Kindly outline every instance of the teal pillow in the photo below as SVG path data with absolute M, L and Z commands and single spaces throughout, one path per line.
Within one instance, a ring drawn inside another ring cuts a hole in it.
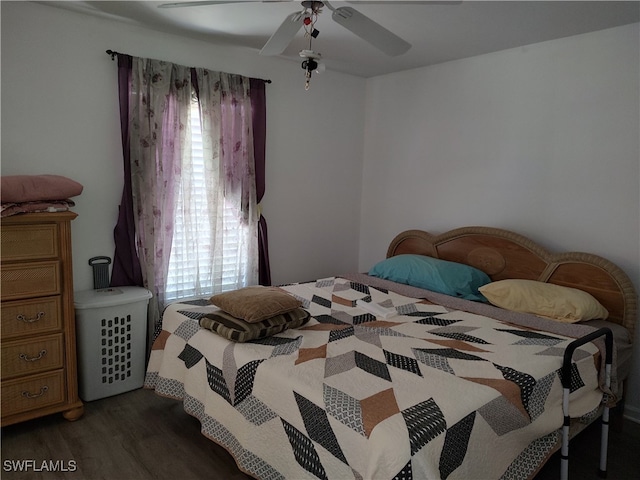
M 487 274 L 476 268 L 455 262 L 448 261 L 421 255 L 405 254 L 391 257 L 378 263 L 371 268 L 369 275 L 380 278 L 469 300 L 487 302 L 484 296 L 477 289 L 491 281 Z

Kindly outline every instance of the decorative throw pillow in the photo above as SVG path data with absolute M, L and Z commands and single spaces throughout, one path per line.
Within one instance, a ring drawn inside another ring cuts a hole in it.
M 491 282 L 489 276 L 477 268 L 459 263 L 421 255 L 404 254 L 391 257 L 378 263 L 369 271 L 369 275 L 453 296 L 470 300 L 487 302 L 478 290 L 479 287 Z
M 1 184 L 0 193 L 2 203 L 20 203 L 47 200 L 64 200 L 78 195 L 83 191 L 83 186 L 79 183 L 66 177 L 58 175 L 16 175 L 14 176 L 2 176 L 0 180 Z
M 208 314 L 202 317 L 199 322 L 201 327 L 206 328 L 223 337 L 229 340 L 241 343 L 274 335 L 288 329 L 297 328 L 303 325 L 309 320 L 310 316 L 309 312 L 301 308 L 296 308 L 288 312 L 277 315 L 263 320 L 259 322 L 249 323 L 241 319 L 234 317 L 223 311 Z
M 258 322 L 276 315 L 288 312 L 301 306 L 302 302 L 293 296 L 276 287 L 254 286 L 239 289 L 234 291 L 217 294 L 210 298 L 210 302 L 221 309 L 234 317 L 242 319 L 249 323 Z
M 510 279 L 497 281 L 481 287 L 480 291 L 492 304 L 502 308 L 514 311 L 534 314 L 566 323 L 574 323 L 582 320 L 601 319 L 606 319 L 610 313 L 590 294 L 581 290 L 532 280 Z

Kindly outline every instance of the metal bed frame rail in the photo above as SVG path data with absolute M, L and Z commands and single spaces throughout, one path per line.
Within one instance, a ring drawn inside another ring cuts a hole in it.
M 605 337 L 606 356 L 605 365 L 605 384 L 607 389 L 610 388 L 613 351 L 613 336 L 612 331 L 608 328 L 601 328 L 570 343 L 565 350 L 562 369 L 563 402 L 562 403 L 564 418 L 562 430 L 561 461 L 561 480 L 568 480 L 569 442 L 569 429 L 570 425 L 569 406 L 569 399 L 571 379 L 572 359 L 574 353 L 577 348 L 604 335 Z M 606 478 L 607 474 L 607 456 L 609 425 L 609 408 L 605 402 L 604 410 L 601 419 L 601 435 L 599 477 Z

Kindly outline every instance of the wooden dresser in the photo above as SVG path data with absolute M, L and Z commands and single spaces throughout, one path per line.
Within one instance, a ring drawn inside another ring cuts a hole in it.
M 71 243 L 71 222 L 77 215 L 72 212 L 56 213 L 34 213 L 4 217 L 1 222 L 1 264 L 0 268 L 1 284 L 1 422 L 3 426 L 59 412 L 68 420 L 72 421 L 82 417 L 84 407 L 78 396 L 75 325 L 73 294 Z

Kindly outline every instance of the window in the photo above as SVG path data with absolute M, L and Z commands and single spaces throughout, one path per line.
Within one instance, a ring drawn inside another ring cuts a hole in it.
M 190 186 L 183 182 L 177 194 L 176 213 L 174 223 L 174 231 L 165 296 L 166 303 L 180 299 L 208 296 L 219 292 L 232 290 L 246 285 L 245 270 L 242 264 L 246 255 L 242 253 L 243 242 L 248 233 L 248 229 L 240 220 L 237 207 L 225 203 L 222 223 L 223 233 L 222 255 L 215 255 L 209 218 L 216 213 L 209 208 L 207 200 L 207 190 L 208 183 L 205 174 L 200 116 L 197 100 L 191 104 L 190 113 L 191 141 L 191 164 L 193 179 Z M 186 201 L 188 202 L 190 219 L 185 214 Z

